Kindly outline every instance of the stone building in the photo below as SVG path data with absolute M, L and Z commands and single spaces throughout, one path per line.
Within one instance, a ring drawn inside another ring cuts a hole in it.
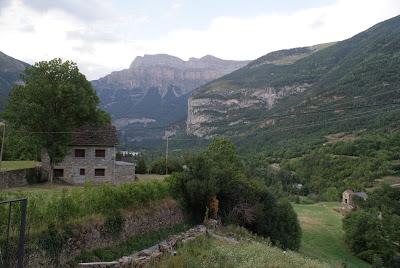
M 135 179 L 135 165 L 131 163 L 116 161 L 116 150 L 117 138 L 115 126 L 109 125 L 101 128 L 95 127 L 84 127 L 76 129 L 72 134 L 71 141 L 68 152 L 62 161 L 54 165 L 53 172 L 53 179 L 72 184 L 82 184 L 86 182 L 101 183 L 107 182 L 115 184 Z M 50 164 L 50 160 L 47 153 L 42 153 L 42 168 L 50 173 L 51 171 Z
M 368 196 L 365 192 L 354 192 L 353 190 L 349 189 L 345 191 L 344 191 L 342 195 L 342 203 L 343 209 L 347 209 L 345 210 L 352 209 L 356 209 L 357 207 L 357 206 L 354 202 L 354 197 L 357 196 L 365 200 L 369 197 Z

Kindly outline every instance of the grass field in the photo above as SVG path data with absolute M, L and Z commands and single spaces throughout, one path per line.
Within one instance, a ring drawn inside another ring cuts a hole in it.
M 343 240 L 342 220 L 342 216 L 332 209 L 340 207 L 340 203 L 334 203 L 320 203 L 308 205 L 298 204 L 293 204 L 295 210 L 298 215 L 303 232 L 302 241 L 300 252 L 305 255 L 322 260 L 333 266 L 337 266 L 345 263 L 347 267 L 369 267 L 369 265 L 351 254 L 347 248 Z
M 37 162 L 33 161 L 2 161 L 1 166 L 1 171 L 6 171 L 22 169 L 28 168 L 32 168 L 36 166 L 37 164 Z
M 228 239 L 223 240 L 205 236 L 201 236 L 177 249 L 177 256 L 165 255 L 160 262 L 153 265 L 151 267 L 165 268 L 173 267 L 182 268 L 186 267 L 197 268 L 205 267 L 214 268 L 218 268 L 223 267 L 228 268 L 232 267 L 251 268 L 279 267 L 280 268 L 305 267 L 316 268 L 329 267 L 329 265 L 323 262 L 305 257 L 303 255 L 289 251 L 284 251 L 278 248 L 270 246 L 268 243 L 257 241 L 250 239 L 243 240 L 239 242 Z
M 162 180 L 168 176 L 168 175 L 151 174 L 136 174 L 136 175 L 140 181 L 141 180 L 145 181 L 152 180 Z

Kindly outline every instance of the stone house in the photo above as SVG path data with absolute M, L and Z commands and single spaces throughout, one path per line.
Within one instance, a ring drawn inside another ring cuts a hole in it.
M 345 191 L 344 191 L 342 195 L 342 203 L 343 209 L 347 209 L 345 210 L 352 209 L 356 209 L 357 207 L 355 203 L 354 202 L 354 196 L 357 196 L 365 200 L 369 197 L 368 196 L 365 192 L 354 192 L 353 190 L 349 189 Z
M 56 164 L 53 169 L 53 178 L 60 181 L 71 184 L 82 184 L 86 182 L 101 183 L 107 182 L 115 184 L 135 179 L 135 165 L 131 163 L 116 161 L 116 152 L 117 136 L 115 126 L 109 125 L 100 128 L 87 126 L 79 128 L 72 133 L 71 142 L 69 146 L 69 151 L 62 161 Z M 48 155 L 45 151 L 42 155 L 42 168 L 48 172 L 51 173 L 50 162 Z

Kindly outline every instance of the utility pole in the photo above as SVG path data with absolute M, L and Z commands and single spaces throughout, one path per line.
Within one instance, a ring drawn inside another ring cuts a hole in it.
M 166 150 L 165 163 L 166 167 L 164 168 L 166 169 L 165 174 L 168 175 L 168 158 L 169 142 L 169 137 L 167 134 L 166 139 Z
M 0 122 L 0 126 L 3 126 L 3 130 L 2 141 L 0 153 L 0 171 L 1 173 L 2 165 L 3 150 L 4 148 L 5 136 L 6 126 L 4 122 Z

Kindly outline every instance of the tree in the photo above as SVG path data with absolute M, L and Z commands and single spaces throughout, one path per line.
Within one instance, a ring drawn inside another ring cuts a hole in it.
M 63 62 L 61 59 L 54 59 L 50 61 L 42 61 L 30 67 L 26 68 L 23 78 L 25 84 L 14 87 L 10 95 L 4 116 L 11 129 L 38 146 L 38 148 L 43 148 L 48 153 L 50 160 L 51 168 L 50 181 L 53 176 L 52 171 L 54 164 L 62 160 L 67 152 L 67 146 L 70 141 L 71 133 L 75 128 L 86 124 L 99 125 L 110 121 L 109 116 L 98 108 L 99 100 L 91 84 L 79 70 L 75 63 L 68 61 Z
M 211 212 L 212 217 L 216 217 L 215 212 L 226 223 L 236 224 L 247 228 L 256 233 L 270 238 L 273 243 L 283 248 L 298 249 L 300 242 L 301 230 L 295 213 L 289 202 L 277 201 L 262 181 L 247 177 L 241 162 L 232 143 L 226 140 L 215 139 L 206 150 L 187 161 L 187 168 L 182 172 L 174 174 L 170 179 L 171 186 L 177 198 L 181 198 L 185 207 L 194 220 L 201 221 L 207 211 Z
M 136 173 L 141 174 L 146 174 L 147 172 L 147 166 L 143 155 L 141 154 L 138 159 L 136 169 Z

